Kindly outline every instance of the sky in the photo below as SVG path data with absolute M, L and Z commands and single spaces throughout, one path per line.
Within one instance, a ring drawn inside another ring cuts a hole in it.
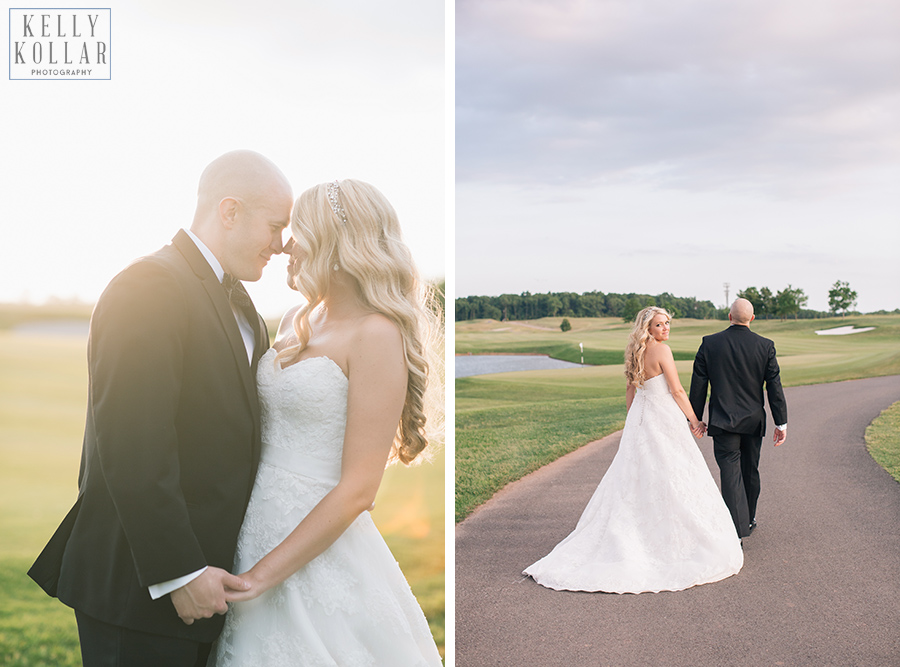
M 664 0 L 456 0 L 456 296 L 555 291 L 671 294 L 725 304 L 725 283 L 731 299 L 744 287 L 801 288 L 811 309 L 828 310 L 828 289 L 840 279 L 857 291 L 860 311 L 900 308 L 900 10 L 900 0 L 733 0 L 690 0 L 674 3 Z
M 102 4 L 111 8 L 110 81 L 23 81 L 0 78 L 0 147 L 0 179 L 4 208 L 0 229 L 0 302 L 44 302 L 51 299 L 95 301 L 109 280 L 132 260 L 169 242 L 179 228 L 191 226 L 199 177 L 206 165 L 219 155 L 236 148 L 254 149 L 276 162 L 292 184 L 295 196 L 315 184 L 342 178 L 358 178 L 377 186 L 393 204 L 421 273 L 430 280 L 445 277 L 446 140 L 445 7 L 441 0 L 337 0 L 332 2 L 261 0 L 253 3 L 226 1 L 135 0 Z M 246 284 L 260 312 L 275 317 L 298 302 L 299 296 L 285 286 L 286 257 L 272 259 L 260 282 Z M 55 2 L 51 7 L 84 7 L 84 2 Z

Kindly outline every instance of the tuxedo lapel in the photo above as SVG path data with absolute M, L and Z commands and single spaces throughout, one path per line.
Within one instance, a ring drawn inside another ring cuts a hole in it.
M 270 346 L 268 330 L 262 317 L 254 312 L 250 323 L 254 325 L 253 327 L 255 338 L 255 347 L 251 369 L 255 378 L 259 361 L 262 355 L 267 351 Z
M 255 380 L 255 363 L 251 366 L 240 330 L 222 285 L 204 257 L 191 239 L 182 229 L 173 238 L 173 243 L 184 256 L 202 285 L 208 296 L 223 330 L 227 336 L 235 362 L 238 367 L 245 393 L 255 420 L 259 420 L 259 409 Z M 257 341 L 260 339 L 258 317 L 249 318 Z M 254 353 L 254 359 L 258 356 Z

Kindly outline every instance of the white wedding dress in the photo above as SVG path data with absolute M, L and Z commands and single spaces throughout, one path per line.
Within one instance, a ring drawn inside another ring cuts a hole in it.
M 278 586 L 251 601 L 232 604 L 215 650 L 216 667 L 359 666 L 436 666 L 442 663 L 423 613 L 398 566 L 367 511 L 363 514 L 324 552 Z M 283 369 L 273 365 L 275 353 L 271 348 L 259 362 L 258 384 L 262 413 L 262 449 L 260 466 L 239 537 L 234 573 L 245 572 L 278 545 L 339 481 L 349 382 L 339 367 L 327 357 L 310 357 Z
M 743 552 L 731 516 L 663 375 L 646 380 L 642 388 L 637 388 L 616 455 L 573 531 L 546 556 L 523 571 L 540 584 L 553 589 L 621 593 L 677 591 L 697 585 L 718 581 L 737 573 L 743 565 Z

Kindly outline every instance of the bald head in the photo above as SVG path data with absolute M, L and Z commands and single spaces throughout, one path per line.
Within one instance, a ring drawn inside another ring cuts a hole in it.
M 290 196 L 290 187 L 286 178 L 277 166 L 261 154 L 247 150 L 237 150 L 225 154 L 216 159 L 206 167 L 201 176 L 198 188 L 198 202 L 194 223 L 200 223 L 216 215 L 220 202 L 226 198 L 236 199 L 250 206 L 255 206 L 261 199 L 279 195 L 286 190 Z
M 729 317 L 733 324 L 748 325 L 755 317 L 752 303 L 748 300 L 743 298 L 737 298 L 731 306 Z
M 282 252 L 282 232 L 289 222 L 293 199 L 291 188 L 284 174 L 269 160 L 258 153 L 247 150 L 237 150 L 222 155 L 207 166 L 200 177 L 197 205 L 191 229 L 215 256 L 224 270 L 241 280 L 258 280 L 271 255 Z

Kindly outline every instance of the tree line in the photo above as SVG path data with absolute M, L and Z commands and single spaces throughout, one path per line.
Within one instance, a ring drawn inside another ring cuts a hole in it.
M 639 310 L 648 306 L 664 307 L 673 317 L 701 319 L 727 319 L 728 308 L 718 308 L 710 301 L 701 301 L 693 297 L 678 297 L 668 293 L 653 295 L 632 293 L 624 294 L 595 291 L 581 293 L 565 292 L 531 293 L 527 291 L 520 294 L 505 294 L 498 296 L 471 296 L 457 298 L 455 304 L 455 321 L 479 319 L 512 320 L 529 320 L 547 317 L 619 317 L 631 322 Z M 767 287 L 748 287 L 738 292 L 736 296 L 748 299 L 753 305 L 757 317 L 762 319 L 777 318 L 810 319 L 827 317 L 839 313 L 846 315 L 856 306 L 857 293 L 845 282 L 837 281 L 829 292 L 829 312 L 806 309 L 808 297 L 802 289 L 789 286 L 775 292 Z
M 652 305 L 665 308 L 675 317 L 706 319 L 718 317 L 718 309 L 711 301 L 698 301 L 695 297 L 682 298 L 666 293 L 654 296 L 634 293 L 622 294 L 595 291 L 579 294 L 571 292 L 553 292 L 533 294 L 527 291 L 520 294 L 505 294 L 498 296 L 471 296 L 456 298 L 456 321 L 479 319 L 512 320 L 528 320 L 546 317 L 620 317 L 631 321 L 640 309 Z

